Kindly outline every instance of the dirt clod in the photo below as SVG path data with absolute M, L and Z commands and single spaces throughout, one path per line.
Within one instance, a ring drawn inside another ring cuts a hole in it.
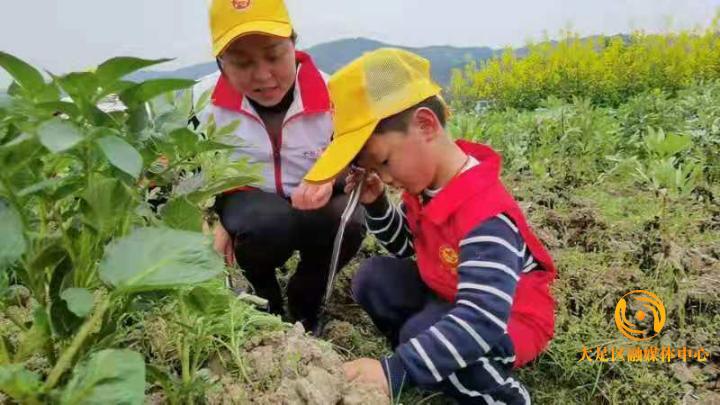
M 247 397 L 250 403 L 261 404 L 309 405 L 346 404 L 380 404 L 389 402 L 386 396 L 376 388 L 362 385 L 347 383 L 342 370 L 342 360 L 329 344 L 305 335 L 304 330 L 299 323 L 293 328 L 287 331 L 275 332 L 254 340 L 246 347 L 251 385 L 247 390 Z
M 349 342 L 354 329 L 352 324 L 346 321 L 333 320 L 326 325 L 323 338 L 330 342 L 342 347 L 348 347 L 352 345 L 352 342 Z

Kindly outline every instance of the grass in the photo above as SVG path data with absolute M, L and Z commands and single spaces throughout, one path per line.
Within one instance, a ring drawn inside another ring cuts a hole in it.
M 720 233 L 707 231 L 714 207 L 708 202 L 689 200 L 673 200 L 661 218 L 657 218 L 662 204 L 653 192 L 645 191 L 631 182 L 609 182 L 554 193 L 529 176 L 506 176 L 505 181 L 526 209 L 530 221 L 549 247 L 559 269 L 559 276 L 553 289 L 558 305 L 555 336 L 546 352 L 534 363 L 518 372 L 518 378 L 527 385 L 535 402 L 541 404 L 661 404 L 715 400 L 709 396 L 718 390 L 717 379 L 720 374 L 720 298 L 715 291 L 720 289 Z M 614 323 L 613 312 L 618 299 L 632 289 L 645 289 L 657 293 L 663 300 L 668 312 L 668 320 L 659 337 L 643 346 L 703 347 L 714 354 L 707 363 L 680 363 L 579 362 L 582 347 L 631 347 L 636 345 L 621 335 Z M 390 352 L 386 342 L 348 295 L 349 279 L 360 260 L 356 260 L 344 270 L 338 282 L 332 312 L 337 319 L 347 322 L 344 336 L 332 341 L 346 358 L 376 357 Z M 441 396 L 408 389 L 397 402 L 407 404 L 446 404 L 448 400 Z M 372 239 L 367 239 L 361 257 L 382 253 Z M 682 374 L 691 369 L 699 377 L 686 382 Z M 711 284 L 714 288 L 696 283 L 699 279 Z M 693 250 L 704 257 L 693 259 Z

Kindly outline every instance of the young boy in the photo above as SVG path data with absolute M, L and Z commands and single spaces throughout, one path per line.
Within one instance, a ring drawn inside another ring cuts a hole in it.
M 373 257 L 362 263 L 352 282 L 353 296 L 393 344 L 394 354 L 380 360 L 362 359 L 345 364 L 347 378 L 377 383 L 396 396 L 404 386 L 414 385 L 431 390 L 441 390 L 465 403 L 530 403 L 528 391 L 511 375 L 512 369 L 533 360 L 545 348 L 553 334 L 554 304 L 548 288 L 556 272 L 551 258 L 527 224 L 522 212 L 499 179 L 500 157 L 487 146 L 464 141 L 453 142 L 445 131 L 446 107 L 440 96 L 441 89 L 431 80 L 429 62 L 415 54 L 395 49 L 383 49 L 365 54 L 336 73 L 328 83 L 335 110 L 335 138 L 305 178 L 318 183 L 332 178 L 352 162 L 366 170 L 361 201 L 366 208 L 368 229 L 395 257 Z M 393 206 L 386 195 L 385 184 L 405 190 L 399 207 Z M 347 177 L 348 191 L 360 179 L 359 171 Z

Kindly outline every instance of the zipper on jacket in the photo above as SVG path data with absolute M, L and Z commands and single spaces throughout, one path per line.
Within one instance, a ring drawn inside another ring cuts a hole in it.
M 278 195 L 284 198 L 286 197 L 283 189 L 282 182 L 282 162 L 281 158 L 280 149 L 282 145 L 282 135 L 283 127 L 281 127 L 279 132 L 278 137 L 274 137 L 266 130 L 270 139 L 272 150 L 272 155 L 274 167 L 274 175 L 275 181 L 276 191 Z

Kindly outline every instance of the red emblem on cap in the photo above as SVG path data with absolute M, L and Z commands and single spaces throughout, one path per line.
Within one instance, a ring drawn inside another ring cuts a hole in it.
M 232 0 L 233 7 L 238 10 L 243 10 L 249 7 L 251 3 L 251 0 Z

